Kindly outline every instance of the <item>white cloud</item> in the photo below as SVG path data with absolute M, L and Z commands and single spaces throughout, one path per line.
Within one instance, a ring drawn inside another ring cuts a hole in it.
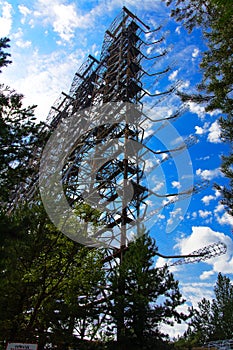
M 205 122 L 207 123 L 204 123 L 203 127 L 197 126 L 195 126 L 196 131 L 195 134 L 200 135 L 202 135 L 208 132 L 209 128 L 209 123 Z
M 158 192 L 160 192 L 158 191 L 164 187 L 164 182 L 160 181 L 159 183 L 158 181 L 153 189 L 153 191 L 157 193 Z
M 11 4 L 6 1 L 0 1 L 0 6 L 2 14 L 0 18 L 0 37 L 5 37 L 9 36 L 11 30 L 12 24 L 12 13 L 13 9 Z
M 159 213 L 157 216 L 157 218 L 162 220 L 165 219 L 165 215 Z
M 216 189 L 215 190 L 215 197 L 217 198 L 221 196 L 222 195 L 220 191 Z
M 195 48 L 192 54 L 192 57 L 195 58 L 197 57 L 199 53 L 199 49 L 197 48 Z
M 227 246 L 227 253 L 219 256 L 216 256 L 204 262 L 212 267 L 212 271 L 217 273 L 222 272 L 232 274 L 233 272 L 233 242 L 231 238 L 223 233 L 214 231 L 208 226 L 193 226 L 191 235 L 185 238 L 181 238 L 175 248 L 178 248 L 181 254 L 189 254 L 194 251 L 201 249 L 214 243 L 221 242 Z
M 32 42 L 28 40 L 24 41 L 23 38 L 23 33 L 22 28 L 19 28 L 17 32 L 12 35 L 12 36 L 15 40 L 16 47 L 17 46 L 21 48 L 27 48 L 31 46 L 32 44 Z
M 205 108 L 194 102 L 187 102 L 187 106 L 189 107 L 190 112 L 191 112 L 198 115 L 199 118 L 203 120 L 204 119 L 206 115 Z
M 222 173 L 220 169 L 218 167 L 217 169 L 209 170 L 202 170 L 200 169 L 196 170 L 196 174 L 201 177 L 201 178 L 205 180 L 209 180 L 209 181 L 217 177 L 222 176 Z
M 201 200 L 205 205 L 209 205 L 211 200 L 217 200 L 221 195 L 221 193 L 217 190 L 215 188 L 214 195 L 205 195 Z M 217 204 L 219 205 L 215 208 L 214 212 L 220 211 L 224 210 L 224 206 L 221 204 Z
M 24 16 L 26 16 L 32 13 L 32 11 L 24 5 L 18 5 L 19 12 Z
M 32 13 L 32 12 L 29 8 L 24 5 L 18 5 L 19 12 L 23 15 L 22 20 L 21 18 L 21 23 L 24 24 L 26 20 L 26 17 Z
M 207 217 L 212 215 L 212 212 L 211 211 L 207 211 L 199 210 L 199 216 L 203 218 L 207 218 Z
M 175 219 L 179 218 L 177 219 L 181 220 L 183 219 L 182 210 L 181 208 L 176 208 L 175 210 L 170 212 L 170 217 L 167 221 L 167 224 L 168 226 L 173 224 L 174 220 Z
M 34 50 L 30 56 L 25 51 L 25 56 L 21 53 L 21 61 L 27 57 L 27 65 L 25 65 L 25 69 L 19 71 L 17 61 L 13 61 L 13 63 L 8 71 L 7 79 L 4 76 L 5 83 L 25 95 L 24 104 L 25 106 L 35 104 L 39 105 L 36 109 L 36 117 L 41 120 L 45 120 L 48 114 L 50 108 L 62 91 L 68 92 L 75 72 L 82 62 L 85 56 L 85 52 L 81 50 L 77 50 L 70 54 L 65 51 L 55 51 L 51 54 L 45 55 L 40 55 L 38 51 Z
M 118 8 L 122 8 L 122 0 L 111 0 L 107 2 L 100 1 L 96 6 L 94 6 L 87 12 L 85 12 L 78 7 L 79 3 L 74 1 L 67 4 L 61 0 L 39 0 L 33 4 L 35 5 L 32 11 L 22 4 L 18 6 L 20 12 L 23 16 L 22 23 L 25 23 L 26 16 L 31 15 L 30 22 L 31 26 L 34 26 L 38 21 L 47 27 L 48 25 L 52 26 L 54 32 L 58 34 L 62 41 L 66 42 L 70 42 L 75 36 L 76 29 L 88 29 L 96 27 L 96 20 L 100 17 L 117 9 Z M 135 0 L 126 0 L 124 4 L 127 8 L 127 5 L 134 9 L 147 10 L 157 9 L 161 12 L 166 9 L 165 5 L 160 2 L 152 0 L 148 0 L 142 3 Z M 154 22 L 153 17 L 149 21 Z
M 215 209 L 214 210 L 215 213 L 218 213 L 224 210 L 224 205 L 220 203 L 219 203 Z
M 215 199 L 216 197 L 212 195 L 207 195 L 205 196 L 201 199 L 202 201 L 205 205 L 209 205 L 210 201 Z
M 168 79 L 171 81 L 172 81 L 176 80 L 179 70 L 178 69 L 174 71 L 169 75 Z
M 207 139 L 209 142 L 214 143 L 221 143 L 220 134 L 221 136 L 221 131 L 218 121 L 216 121 L 210 126 L 209 131 L 209 133 Z
M 89 27 L 93 26 L 93 22 L 94 16 L 98 16 L 100 14 L 96 6 L 96 13 L 92 10 L 83 15 L 74 2 L 69 4 L 65 4 L 60 0 L 39 0 L 35 5 L 34 10 L 32 13 L 33 17 L 30 22 L 34 22 L 40 20 L 45 25 L 51 25 L 53 29 L 60 37 L 60 38 L 66 42 L 69 42 L 75 35 L 75 31 L 77 28 L 81 28 L 85 29 Z M 20 10 L 22 14 L 26 15 L 30 12 L 25 7 L 21 7 Z
M 175 31 L 179 36 L 181 32 L 181 27 L 179 25 L 178 27 L 176 27 Z
M 179 87 L 180 91 L 184 91 L 186 89 L 190 86 L 190 81 L 188 80 L 183 80 L 185 81 L 182 81 L 179 83 Z
M 160 14 L 162 13 L 163 10 L 166 10 L 166 7 L 160 1 L 150 0 L 145 1 L 141 2 L 137 0 L 124 0 L 124 2 L 121 1 L 123 0 L 111 0 L 104 2 L 103 3 L 103 8 L 102 6 L 103 11 L 105 9 L 112 10 L 118 7 L 122 7 L 122 4 L 130 9 L 135 9 L 134 10 L 130 10 L 135 13 L 135 10 L 157 10 L 161 11 Z M 156 26 L 156 24 L 153 18 L 149 21 Z
M 189 302 L 196 308 L 201 299 L 202 299 L 204 295 L 206 299 L 212 299 L 214 295 L 213 290 L 213 285 L 212 283 L 204 282 L 198 282 L 192 283 L 194 282 L 190 283 L 182 283 L 182 287 L 181 290 L 182 294 L 188 302 Z
M 23 48 L 27 48 L 31 46 L 32 42 L 28 40 L 26 41 L 21 40 L 17 40 L 15 43 L 18 47 Z
M 175 188 L 180 189 L 181 187 L 181 185 L 179 181 L 172 181 L 172 187 Z
M 217 220 L 218 221 L 220 225 L 228 225 L 233 226 L 233 217 L 226 212 L 221 216 L 216 216 Z
M 89 23 L 88 16 L 81 16 L 77 14 L 74 4 L 65 5 L 63 4 L 55 4 L 53 7 L 53 13 L 54 17 L 53 24 L 54 31 L 58 33 L 61 38 L 62 39 L 66 41 L 70 41 L 74 36 L 75 29 L 78 27 L 81 28 L 86 28 Z
M 203 280 L 207 279 L 216 273 L 212 270 L 208 271 L 204 271 L 200 276 L 200 279 Z

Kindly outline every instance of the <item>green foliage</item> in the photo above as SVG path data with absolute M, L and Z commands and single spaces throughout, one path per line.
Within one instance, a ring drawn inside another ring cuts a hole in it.
M 7 58 L 11 56 L 10 54 L 5 52 L 4 50 L 9 48 L 10 46 L 9 44 L 10 40 L 8 38 L 4 37 L 5 38 L 0 38 L 0 68 L 6 66 L 12 62 Z M 1 73 L 1 68 L 0 71 Z
M 17 194 L 17 190 L 20 183 L 26 182 L 28 177 L 32 175 L 35 171 L 35 163 L 31 160 L 38 158 L 44 144 L 44 140 L 47 136 L 48 132 L 43 123 L 36 123 L 34 114 L 36 106 L 27 107 L 23 107 L 23 95 L 16 92 L 3 84 L 0 84 L 0 164 L 0 203 L 3 205 L 12 200 Z M 10 55 L 3 52 L 3 49 L 8 48 L 9 39 L 4 38 L 0 40 L 0 67 L 7 65 L 10 61 L 6 58 Z
M 233 57 L 233 2 L 229 0 L 166 0 L 167 5 L 172 6 L 171 15 L 185 26 L 189 32 L 198 26 L 201 28 L 209 49 L 203 53 L 203 57 L 200 66 L 203 73 L 202 81 L 197 88 L 201 92 L 192 95 L 180 93 L 181 98 L 185 101 L 190 100 L 199 103 L 204 103 L 206 106 L 206 111 L 220 110 L 225 116 L 220 118 L 220 124 L 222 132 L 222 141 L 232 143 L 233 135 Z M 228 209 L 229 213 L 233 215 L 233 171 L 232 173 L 233 162 L 232 149 L 230 155 L 223 157 L 222 167 L 222 171 L 225 175 L 230 180 L 229 187 L 215 186 L 221 191 L 224 198 L 222 202 Z
M 201 28 L 204 36 L 207 40 L 208 50 L 203 53 L 203 58 L 201 63 L 201 67 L 203 72 L 203 78 L 202 82 L 199 86 L 199 90 L 204 92 L 204 96 L 200 95 L 198 101 L 198 95 L 190 96 L 196 102 L 204 102 L 208 101 L 207 107 L 207 111 L 218 109 L 227 114 L 232 112 L 232 93 L 233 83 L 232 72 L 233 28 L 233 6 L 232 1 L 230 6 L 225 6 L 224 1 L 212 0 L 168 0 L 166 5 L 173 5 L 171 12 L 171 16 L 184 25 L 190 32 L 198 26 Z M 227 15 L 227 26 L 224 20 Z M 229 13 L 231 10 L 231 16 Z
M 162 323 L 172 324 L 187 318 L 175 309 L 184 303 L 178 288 L 178 283 L 169 272 L 167 268 L 155 269 L 153 265 L 157 250 L 154 242 L 145 234 L 127 249 L 121 264 L 111 271 L 110 276 L 105 272 L 103 253 L 99 250 L 84 247 L 69 239 L 56 229 L 49 220 L 41 204 L 40 198 L 34 197 L 34 202 L 27 206 L 18 207 L 9 214 L 6 210 L 17 195 L 21 193 L 18 186 L 23 183 L 25 189 L 38 171 L 38 162 L 44 143 L 48 136 L 48 132 L 43 123 L 35 123 L 35 106 L 23 108 L 23 96 L 17 93 L 4 85 L 0 85 L 0 200 L 2 207 L 0 214 L 0 342 L 15 341 L 39 343 L 39 349 L 55 349 L 65 350 L 71 347 L 75 349 L 113 349 L 117 346 L 138 349 L 165 349 L 170 348 L 165 335 L 161 334 L 159 327 Z M 89 205 L 83 204 L 75 208 L 75 213 L 85 222 L 91 222 L 97 227 L 100 222 L 100 211 L 92 209 Z M 0 68 L 11 62 L 6 58 L 10 55 L 3 51 L 8 47 L 9 39 L 1 39 L 0 44 Z M 115 327 L 117 331 L 120 341 L 114 343 Z M 103 343 L 97 340 L 97 335 L 102 337 Z M 106 324 L 110 328 L 110 332 L 106 333 Z M 107 295 L 102 303 L 99 298 Z M 108 290 L 109 281 L 111 286 Z
M 194 314 L 189 325 L 189 329 L 185 335 L 185 337 L 189 342 L 195 340 L 195 345 L 200 345 L 209 341 L 218 340 L 231 339 L 233 335 L 233 286 L 230 282 L 229 278 L 219 273 L 217 281 L 214 289 L 215 297 L 211 302 L 204 298 L 198 303 L 198 309 L 194 310 Z
M 0 184 L 0 201 L 3 203 L 9 201 L 16 193 L 19 184 L 25 182 L 35 171 L 35 165 L 32 161 L 33 157 L 35 160 L 40 154 L 43 145 L 43 141 L 47 134 L 47 132 L 44 128 L 43 123 L 35 123 L 34 111 L 35 106 L 24 108 L 22 105 L 23 96 L 3 85 L 0 85 L 0 145 L 1 149 L 0 156 L 0 175 L 1 179 Z
M 109 312 L 113 319 L 110 321 L 116 324 L 118 331 L 118 340 L 123 344 L 128 339 L 136 348 L 145 349 L 151 349 L 155 347 L 158 342 L 167 337 L 158 329 L 161 324 L 172 324 L 188 318 L 183 314 L 180 313 L 175 309 L 184 302 L 178 288 L 178 282 L 174 280 L 173 276 L 166 267 L 160 269 L 153 268 L 154 260 L 157 250 L 154 242 L 146 233 L 129 246 L 129 248 L 125 253 L 122 264 L 115 268 L 110 278 L 111 286 L 111 299 L 113 300 Z M 123 326 L 123 330 L 118 328 Z
M 3 230 L 1 237 L 0 252 L 1 261 L 0 272 L 0 340 L 38 341 L 42 347 L 47 343 L 58 344 L 62 349 L 66 349 L 65 341 L 69 344 L 75 344 L 74 328 L 78 334 L 77 338 L 81 339 L 87 335 L 87 331 L 94 332 L 92 325 L 93 320 L 99 316 L 98 311 L 90 304 L 95 300 L 97 286 L 103 278 L 102 265 L 102 256 L 99 252 L 82 247 L 57 231 L 50 223 L 43 209 L 37 205 L 30 208 L 21 208 L 9 217 L 1 213 L 0 225 Z M 86 307 L 87 303 L 91 306 Z

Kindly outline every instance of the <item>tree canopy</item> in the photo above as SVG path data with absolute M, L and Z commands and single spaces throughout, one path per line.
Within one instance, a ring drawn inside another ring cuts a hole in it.
M 197 87 L 197 92 L 193 94 L 188 94 L 180 93 L 181 98 L 185 101 L 190 100 L 199 103 L 204 103 L 206 107 L 206 111 L 218 111 L 223 114 L 220 118 L 219 122 L 221 127 L 221 137 L 224 142 L 232 144 L 233 136 L 233 34 L 233 4 L 231 0 L 164 0 L 168 6 L 171 6 L 171 15 L 176 21 L 181 22 L 184 26 L 190 32 L 198 26 L 201 28 L 207 45 L 207 50 L 203 53 L 203 57 L 200 66 L 202 70 L 202 81 Z M 229 187 L 215 186 L 222 192 L 223 198 L 222 203 L 225 205 L 229 213 L 233 215 L 233 173 L 232 169 L 233 161 L 232 147 L 229 155 L 222 158 L 222 171 L 229 180 Z
M 44 144 L 44 140 L 48 132 L 45 127 L 44 123 L 40 123 L 36 122 L 35 113 L 36 106 L 23 107 L 23 96 L 4 84 L 0 84 L 0 146 L 1 150 L 0 157 L 0 201 L 1 205 L 9 205 L 11 201 L 17 196 L 17 190 L 22 182 L 27 188 L 27 181 L 31 175 L 35 172 L 33 159 L 37 159 Z M 9 47 L 9 39 L 4 38 L 0 40 L 0 67 L 6 66 L 11 62 L 6 58 L 10 55 L 3 50 Z
M 194 315 L 189 323 L 189 327 L 187 332 L 185 336 L 188 341 L 194 339 L 197 345 L 202 345 L 207 342 L 217 340 L 231 339 L 233 335 L 233 286 L 229 278 L 219 273 L 216 284 L 214 290 L 215 298 L 211 301 L 204 298 L 198 303 L 198 308 L 194 310 Z
M 3 37 L 5 38 L 0 38 L 0 72 L 2 72 L 1 69 L 2 67 L 6 66 L 11 63 L 13 62 L 8 59 L 11 55 L 7 52 L 5 52 L 5 49 L 8 49 L 10 47 L 9 42 L 10 42 L 9 38 Z
M 110 276 L 110 288 L 111 292 L 110 297 L 111 302 L 108 312 L 112 316 L 111 323 L 117 327 L 121 327 L 124 325 L 123 331 L 120 332 L 120 345 L 123 350 L 123 344 L 127 343 L 134 349 L 160 349 L 165 349 L 167 344 L 163 342 L 168 336 L 161 331 L 161 324 L 167 324 L 174 325 L 174 323 L 186 320 L 188 316 L 178 311 L 177 307 L 181 305 L 185 302 L 179 290 L 178 281 L 176 281 L 166 266 L 162 268 L 154 268 L 154 259 L 157 252 L 157 248 L 155 242 L 146 234 L 144 234 L 130 245 L 124 256 L 122 263 L 113 270 Z M 121 290 L 125 293 L 120 292 Z

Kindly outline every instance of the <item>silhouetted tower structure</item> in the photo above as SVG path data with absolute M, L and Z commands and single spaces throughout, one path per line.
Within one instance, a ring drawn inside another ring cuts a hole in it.
M 160 27 L 152 30 L 137 17 L 124 7 L 121 13 L 113 22 L 105 34 L 101 54 L 99 59 L 90 55 L 75 74 L 69 93 L 62 93 L 51 109 L 47 121 L 52 130 L 56 130 L 64 121 L 74 118 L 78 121 L 75 126 L 78 137 L 66 158 L 61 176 L 65 195 L 71 207 L 83 208 L 83 219 L 85 226 L 86 244 L 92 246 L 103 246 L 107 247 L 104 262 L 109 272 L 117 264 L 121 263 L 129 242 L 140 233 L 142 223 L 149 219 L 163 207 L 169 204 L 160 203 L 155 210 L 148 214 L 148 200 L 170 198 L 172 203 L 191 194 L 200 188 L 194 187 L 174 193 L 159 194 L 148 187 L 145 177 L 146 163 L 144 159 L 145 155 L 151 154 L 158 157 L 158 161 L 152 166 L 156 167 L 196 141 L 192 136 L 173 149 L 153 150 L 146 145 L 151 136 L 145 136 L 145 126 L 147 122 L 160 122 L 163 118 L 155 120 L 145 114 L 142 103 L 152 96 L 157 105 L 177 89 L 177 83 L 169 87 L 165 87 L 165 91 L 153 93 L 149 92 L 149 83 L 153 85 L 169 71 L 169 66 L 154 72 L 154 64 L 160 59 L 166 58 L 167 50 L 159 48 L 159 44 L 163 42 L 163 37 L 154 40 L 154 35 L 160 32 Z M 212 244 L 211 251 L 199 251 L 185 257 L 179 263 L 191 262 L 223 253 L 225 248 L 217 245 L 217 250 Z M 117 337 L 120 341 L 124 336 L 124 308 L 119 307 L 117 330 Z M 31 197 L 38 186 L 38 173 L 30 185 L 20 191 L 27 199 Z M 174 113 L 166 117 L 165 121 L 174 120 L 181 115 L 183 109 L 179 109 Z M 108 297 L 108 293 L 104 288 L 96 303 L 104 303 Z M 124 278 L 119 278 L 119 294 L 124 295 Z M 58 145 L 63 143 L 63 138 L 67 135 L 61 135 Z M 146 41 L 148 36 L 152 42 Z
M 84 133 L 80 130 L 81 137 L 74 151 L 69 158 L 63 172 L 63 181 L 67 189 L 66 194 L 71 204 L 86 202 L 96 208 L 100 207 L 102 212 L 101 219 L 106 225 L 103 231 L 104 239 L 100 229 L 95 238 L 104 242 L 107 246 L 116 245 L 122 248 L 127 247 L 127 232 L 130 227 L 134 226 L 139 218 L 143 219 L 143 210 L 145 211 L 145 200 L 149 194 L 147 188 L 140 184 L 144 172 L 139 168 L 138 155 L 134 155 L 129 159 L 126 148 L 127 140 L 143 143 L 143 135 L 144 131 L 140 124 L 144 118 L 141 113 L 142 107 L 141 99 L 146 93 L 140 80 L 143 73 L 141 62 L 144 56 L 140 50 L 143 43 L 140 34 L 149 28 L 129 11 L 125 7 L 120 15 L 116 18 L 105 34 L 100 60 L 90 55 L 87 60 L 76 73 L 68 95 L 63 93 L 51 111 L 49 117 L 50 126 L 56 127 L 63 119 L 75 114 L 82 114 L 82 126 Z M 93 147 L 104 156 L 106 153 L 106 163 L 99 166 L 98 160 L 92 152 Z M 110 115 L 111 123 L 104 124 L 101 113 Z M 121 144 L 118 149 L 114 148 L 110 141 L 118 139 Z M 92 106 L 102 106 L 100 110 L 91 116 Z M 130 201 L 125 198 L 127 190 L 133 192 Z M 82 111 L 88 107 L 87 120 L 85 120 Z M 109 153 L 113 152 L 115 159 L 109 159 Z M 130 110 L 129 103 L 139 108 Z M 99 118 L 99 126 L 91 127 Z M 90 183 L 85 187 L 86 180 L 90 178 Z M 94 160 L 89 164 L 90 154 Z M 134 116 L 129 116 L 128 114 L 134 112 Z M 98 172 L 94 170 L 99 167 Z
M 147 199 L 151 197 L 158 198 L 172 198 L 173 203 L 178 200 L 196 191 L 198 187 L 192 187 L 178 193 L 158 194 L 148 188 L 145 179 L 145 164 L 143 157 L 149 152 L 154 155 L 166 155 L 155 166 L 194 143 L 195 139 L 191 137 L 176 148 L 162 151 L 153 150 L 146 146 L 149 137 L 145 137 L 145 123 L 154 121 L 144 113 L 143 102 L 152 96 L 158 104 L 176 90 L 177 83 L 161 92 L 150 93 L 148 89 L 148 81 L 153 84 L 169 72 L 170 68 L 166 67 L 153 72 L 156 61 L 166 57 L 167 49 L 159 49 L 159 44 L 163 42 L 163 37 L 154 40 L 154 35 L 160 32 L 160 28 L 152 30 L 137 17 L 124 7 L 121 13 L 113 22 L 105 34 L 101 54 L 99 59 L 90 55 L 76 73 L 68 94 L 62 93 L 51 110 L 47 120 L 54 129 L 63 121 L 73 116 L 80 119 L 80 123 L 76 125 L 80 135 L 67 159 L 63 170 L 62 179 L 66 195 L 70 205 L 75 206 L 85 204 L 89 206 L 89 219 L 91 211 L 100 210 L 99 222 L 104 223 L 104 228 L 96 226 L 94 231 L 88 228 L 88 216 L 84 219 L 86 226 L 87 244 L 94 245 L 106 245 L 109 249 L 105 261 L 107 267 L 109 271 L 117 264 L 121 263 L 126 249 L 130 240 L 139 233 L 142 224 L 149 217 Z M 222 253 L 226 247 L 218 246 L 211 246 L 211 253 L 200 250 L 184 257 L 179 263 L 191 262 Z M 117 329 L 117 337 L 120 341 L 124 336 L 124 306 L 117 305 L 119 311 Z M 118 290 L 121 295 L 125 293 L 124 278 L 119 278 Z M 180 116 L 182 109 L 178 109 L 174 114 L 167 116 L 166 120 L 174 120 Z M 97 303 L 105 302 L 108 297 L 108 292 L 104 290 Z M 152 38 L 151 42 L 146 41 L 147 37 Z M 159 206 L 154 212 L 158 212 Z

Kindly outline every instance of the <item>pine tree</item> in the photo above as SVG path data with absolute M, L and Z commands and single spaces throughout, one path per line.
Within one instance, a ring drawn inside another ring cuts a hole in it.
M 10 42 L 9 38 L 3 37 L 5 38 L 0 38 L 0 68 L 1 68 L 8 65 L 8 64 L 13 63 L 8 59 L 11 55 L 10 54 L 4 51 L 4 50 L 9 48 L 10 47 L 9 42 Z M 1 69 L 0 71 L 1 73 Z
M 222 140 L 231 145 L 233 137 L 233 60 L 232 51 L 233 53 L 233 4 L 231 0 L 164 0 L 168 6 L 172 6 L 171 16 L 181 23 L 191 32 L 195 27 L 199 26 L 202 30 L 208 46 L 208 50 L 203 53 L 203 57 L 200 66 L 203 73 L 202 81 L 198 86 L 199 93 L 190 95 L 182 93 L 180 95 L 184 101 L 190 100 L 199 103 L 204 103 L 206 106 L 206 111 L 212 111 L 216 110 L 221 111 L 224 115 L 220 118 L 221 134 Z M 232 169 L 233 163 L 232 147 L 229 155 L 222 158 L 222 165 L 221 169 L 224 174 L 229 180 L 229 186 L 224 186 L 216 185 L 217 189 L 222 192 L 223 198 L 222 202 L 226 207 L 229 213 L 233 216 L 233 173 Z
M 43 208 L 37 204 L 15 210 L 10 216 L 2 213 L 0 217 L 1 234 L 0 239 L 0 341 L 39 342 L 39 349 L 43 349 L 47 343 L 59 349 L 64 350 L 72 345 L 81 347 L 82 341 L 88 334 L 91 338 L 95 336 L 97 326 L 95 323 L 99 316 L 99 312 L 94 303 L 99 284 L 103 285 L 102 256 L 101 252 L 84 247 L 69 239 L 55 228 L 50 222 Z
M 0 171 L 0 201 L 1 205 L 7 205 L 17 194 L 18 188 L 20 183 L 25 183 L 28 177 L 33 174 L 34 170 L 33 158 L 39 157 L 42 148 L 44 144 L 44 140 L 47 136 L 48 132 L 45 128 L 43 123 L 35 123 L 36 119 L 34 115 L 36 106 L 23 107 L 23 95 L 16 92 L 3 84 L 0 84 Z M 11 62 L 6 58 L 10 55 L 4 52 L 4 49 L 9 47 L 9 39 L 5 38 L 0 39 L 0 67 L 6 66 Z
M 197 344 L 195 345 L 200 345 L 209 341 L 218 340 L 231 339 L 233 335 L 233 286 L 231 283 L 229 278 L 219 273 L 217 281 L 214 290 L 215 298 L 211 301 L 204 298 L 198 303 L 198 308 L 194 310 L 194 314 L 189 325 L 189 328 L 185 337 L 189 339 L 196 339 Z
M 153 267 L 157 249 L 154 241 L 145 233 L 133 243 L 131 243 L 124 256 L 123 263 L 115 268 L 110 278 L 111 286 L 111 297 L 112 303 L 108 311 L 111 316 L 111 321 L 117 328 L 119 325 L 119 321 L 123 317 L 124 332 L 121 332 L 121 337 L 118 341 L 118 348 L 131 345 L 133 349 L 153 349 L 161 343 L 164 349 L 166 345 L 162 341 L 167 338 L 161 331 L 160 326 L 163 324 L 171 324 L 186 319 L 185 315 L 177 311 L 176 308 L 184 303 L 178 287 L 178 282 L 174 280 L 173 275 L 169 272 L 167 267 L 161 268 L 155 268 Z M 122 294 L 119 286 L 124 280 L 124 293 Z

